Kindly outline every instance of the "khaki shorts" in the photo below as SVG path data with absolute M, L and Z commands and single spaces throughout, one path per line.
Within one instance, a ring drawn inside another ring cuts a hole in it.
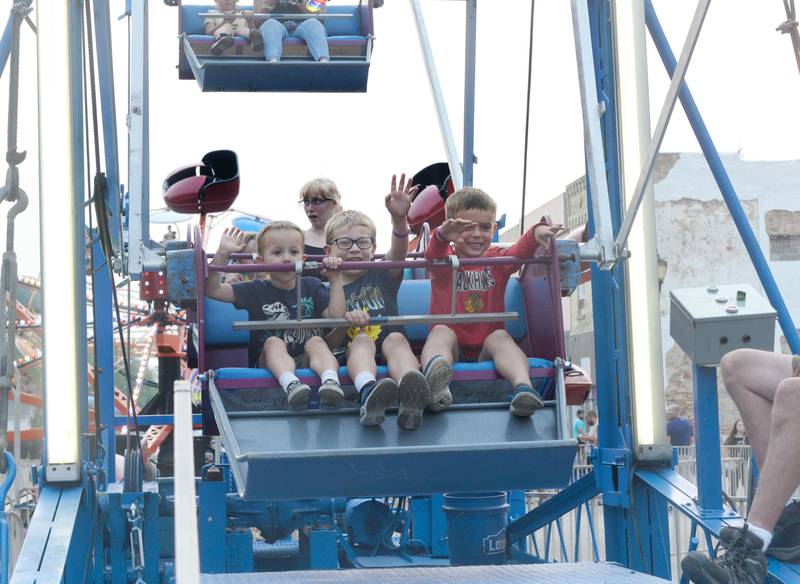
M 791 374 L 795 377 L 800 377 L 800 356 L 796 355 L 792 357 L 792 368 L 793 374 Z

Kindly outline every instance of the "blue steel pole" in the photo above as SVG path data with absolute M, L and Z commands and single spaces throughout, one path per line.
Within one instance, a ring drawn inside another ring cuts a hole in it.
M 463 174 L 463 186 L 473 186 L 474 138 L 476 51 L 477 19 L 476 15 L 477 7 L 477 0 L 466 0 L 466 37 L 465 60 L 464 125 Z
M 101 438 L 105 456 L 103 466 L 107 482 L 114 482 L 116 473 L 115 448 L 115 418 L 114 395 L 115 391 L 113 310 L 112 299 L 113 292 L 106 261 L 99 238 L 95 238 L 93 244 L 94 257 L 93 272 L 93 302 L 96 356 L 95 368 L 99 387 L 100 402 L 93 405 L 99 413 L 99 420 L 102 427 Z M 99 487 L 104 489 L 105 485 Z
M 693 384 L 696 437 L 696 447 L 698 498 L 698 505 L 704 513 L 718 513 L 722 511 L 721 449 L 720 442 L 718 397 L 717 392 L 716 367 L 693 365 Z
M 0 76 L 1 78 L 10 55 L 12 40 L 12 32 L 13 18 L 9 18 L 4 29 L 2 37 L 0 40 Z
M 697 138 L 701 148 L 746 248 L 767 296 L 778 315 L 779 322 L 788 344 L 794 354 L 800 354 L 800 338 L 761 248 L 752 229 L 705 124 L 689 89 L 685 81 L 681 86 L 679 97 L 691 126 Z M 676 65 L 676 60 L 653 7 L 651 0 L 647 0 L 645 4 L 647 26 L 664 65 L 669 75 L 673 75 Z

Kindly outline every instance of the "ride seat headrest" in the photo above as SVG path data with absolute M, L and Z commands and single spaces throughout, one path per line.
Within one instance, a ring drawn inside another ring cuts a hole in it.
M 166 205 L 174 212 L 188 214 L 201 214 L 222 212 L 231 207 L 239 192 L 239 176 L 237 154 L 230 150 L 219 150 L 208 153 L 202 158 L 202 162 L 182 167 L 169 174 L 163 184 L 163 197 Z

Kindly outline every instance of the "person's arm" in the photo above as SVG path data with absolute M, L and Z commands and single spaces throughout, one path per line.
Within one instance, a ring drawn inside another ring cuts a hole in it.
M 344 316 L 345 312 L 345 301 L 341 271 L 338 269 L 342 262 L 341 258 L 330 256 L 323 258 L 322 262 L 325 267 L 323 273 L 328 279 L 330 287 L 330 295 L 328 305 L 322 313 L 322 318 L 340 318 Z
M 412 196 L 418 190 L 413 186 L 411 178 L 406 182 L 405 174 L 401 174 L 400 180 L 398 185 L 396 174 L 392 176 L 390 192 L 385 198 L 385 205 L 391 216 L 392 230 L 392 237 L 390 249 L 385 256 L 387 260 L 400 261 L 405 260 L 407 254 L 409 229 L 407 219 L 407 215 L 411 205 Z
M 457 218 L 447 220 L 439 227 L 433 231 L 427 248 L 425 252 L 425 259 L 442 259 L 448 257 L 451 252 L 450 242 L 457 242 L 464 231 L 473 227 L 476 223 L 463 219 Z
M 223 265 L 227 264 L 231 254 L 239 252 L 245 247 L 246 241 L 246 236 L 243 232 L 235 228 L 227 228 L 224 232 L 217 251 L 210 265 Z M 205 295 L 210 298 L 223 302 L 234 303 L 236 299 L 235 293 L 231 284 L 227 284 L 221 283 L 220 272 L 209 270 L 205 282 Z

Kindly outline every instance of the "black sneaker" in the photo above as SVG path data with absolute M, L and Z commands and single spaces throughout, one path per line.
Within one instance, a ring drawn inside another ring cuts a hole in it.
M 291 409 L 296 410 L 307 408 L 310 391 L 310 387 L 297 379 L 289 384 L 286 390 L 288 403 Z
M 431 412 L 439 412 L 445 410 L 452 404 L 453 398 L 449 387 L 449 383 L 453 375 L 453 370 L 451 365 L 442 355 L 437 355 L 431 359 L 425 368 L 424 374 L 430 389 L 431 399 L 428 408 Z
M 767 573 L 767 558 L 762 550 L 763 542 L 758 536 L 748 531 L 746 524 L 743 528 L 726 527 L 721 530 L 720 537 L 720 547 L 725 551 L 714 560 L 704 553 L 696 551 L 689 553 L 681 562 L 683 574 L 696 584 L 763 584 Z
M 339 382 L 334 380 L 328 380 L 319 387 L 318 392 L 320 403 L 320 407 L 324 409 L 337 409 L 343 400 L 344 394 Z
M 249 41 L 254 52 L 259 52 L 263 51 L 264 47 L 263 37 L 261 32 L 257 29 L 255 29 L 250 31 L 249 37 Z
M 379 425 L 385 420 L 385 413 L 388 408 L 393 407 L 397 404 L 398 396 L 398 386 L 392 379 L 386 378 L 379 381 L 372 381 L 362 388 L 361 393 L 360 423 L 365 426 L 374 426 Z
M 226 35 L 221 35 L 212 45 L 210 50 L 213 56 L 217 56 L 221 55 L 235 44 L 235 40 L 232 36 Z
M 537 410 L 542 408 L 544 404 L 538 392 L 530 386 L 525 386 L 521 385 L 516 388 L 513 395 L 509 409 L 511 414 L 520 417 L 530 417 Z
M 800 502 L 795 501 L 786 507 L 779 518 L 773 532 L 773 538 L 766 554 L 782 561 L 789 562 L 800 562 Z
M 399 405 L 397 421 L 398 425 L 405 429 L 411 430 L 420 426 L 422 414 L 426 406 L 428 406 L 431 400 L 431 391 L 425 376 L 420 372 L 416 370 L 412 370 L 405 374 L 401 379 L 399 386 Z

